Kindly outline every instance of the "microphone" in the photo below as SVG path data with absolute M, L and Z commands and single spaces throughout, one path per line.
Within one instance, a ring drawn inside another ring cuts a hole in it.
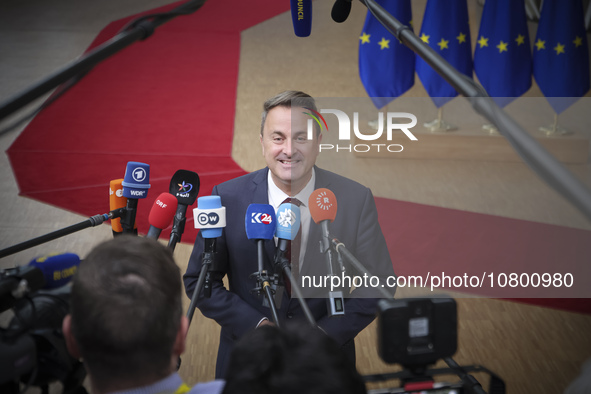
M 43 273 L 44 282 L 43 289 L 51 289 L 63 286 L 70 282 L 81 262 L 79 256 L 73 253 L 62 253 L 60 254 L 51 254 L 39 257 L 31 261 L 28 266 L 39 269 Z
M 279 279 L 274 274 L 271 279 L 268 273 L 263 267 L 264 253 L 264 240 L 273 240 L 276 227 L 276 217 L 274 208 L 268 204 L 250 204 L 247 209 L 245 217 L 245 226 L 247 238 L 255 241 L 257 245 L 258 265 L 258 272 L 251 275 L 257 277 L 257 287 L 252 291 L 259 293 L 263 291 L 266 296 L 262 306 L 270 306 L 275 324 L 279 326 L 279 320 L 273 295 L 274 290 L 270 282 L 272 279 L 275 287 Z
M 336 217 L 337 209 L 337 202 L 336 197 L 333 192 L 325 188 L 320 188 L 313 191 L 308 202 L 311 216 L 315 223 L 321 225 L 322 236 L 320 242 L 320 251 L 325 255 L 329 275 L 334 277 L 333 254 L 329 238 L 329 230 L 328 228 L 329 222 L 333 222 Z M 342 291 L 333 291 L 328 293 L 327 304 L 329 316 L 344 315 L 344 300 Z M 344 267 L 340 267 L 342 271 Z
M 299 37 L 306 37 L 310 35 L 312 22 L 312 0 L 290 0 L 292 20 L 295 35 Z
M 148 164 L 137 162 L 128 162 L 126 168 L 124 179 L 122 182 L 123 192 L 123 197 L 127 198 L 126 211 L 121 220 L 122 229 L 124 233 L 133 233 L 137 210 L 138 199 L 143 199 L 147 197 L 147 192 L 151 185 L 149 183 L 149 175 L 150 167 Z
M 297 205 L 289 203 L 284 203 L 279 206 L 276 214 L 277 218 L 277 223 L 275 235 L 278 239 L 278 250 L 279 252 L 275 259 L 276 264 L 278 262 L 283 258 L 289 242 L 294 240 L 299 230 L 301 217 L 300 210 Z
M 127 198 L 123 197 L 123 187 L 122 185 L 123 179 L 118 179 L 110 181 L 109 199 L 110 205 L 110 211 L 114 211 L 126 207 L 127 203 Z M 112 232 L 114 237 L 122 234 L 123 230 L 120 217 L 111 219 Z M 133 232 L 137 235 L 137 225 L 138 224 L 134 223 L 134 228 Z
M 157 240 L 160 235 L 162 230 L 170 225 L 173 219 L 178 203 L 177 199 L 171 193 L 161 193 L 159 197 L 155 200 L 149 215 L 148 220 L 150 227 L 146 237 Z
M 334 21 L 338 23 L 344 22 L 348 17 L 350 13 L 352 0 L 336 0 L 331 11 L 331 16 Z
M 194 172 L 186 170 L 177 170 L 171 179 L 169 187 L 170 194 L 174 195 L 177 199 L 178 203 L 175 214 L 168 247 L 174 250 L 177 242 L 179 242 L 184 231 L 186 220 L 186 213 L 188 206 L 193 205 L 197 198 L 200 186 L 200 180 L 198 174 Z
M 67 253 L 39 257 L 31 261 L 28 265 L 0 271 L 0 313 L 5 311 L 13 307 L 18 299 L 22 298 L 29 294 L 42 289 L 51 289 L 63 286 L 71 280 L 77 269 L 80 263 L 79 257 L 75 254 Z
M 221 197 L 216 195 L 199 197 L 197 201 L 197 207 L 193 211 L 193 215 L 195 219 L 194 225 L 196 229 L 199 229 L 201 234 L 204 239 L 204 251 L 202 255 L 202 266 L 198 281 L 191 298 L 191 303 L 187 312 L 187 316 L 191 323 L 195 308 L 195 304 L 203 287 L 206 298 L 211 296 L 211 277 L 210 272 L 224 272 L 226 267 L 219 267 L 216 258 L 216 250 L 217 238 L 221 236 L 226 224 L 226 212 L 221 203 Z

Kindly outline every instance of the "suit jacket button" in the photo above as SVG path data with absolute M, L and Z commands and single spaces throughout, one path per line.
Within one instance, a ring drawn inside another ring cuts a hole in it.
M 287 318 L 290 319 L 294 318 L 293 317 L 293 313 L 292 312 L 288 312 L 287 314 Z

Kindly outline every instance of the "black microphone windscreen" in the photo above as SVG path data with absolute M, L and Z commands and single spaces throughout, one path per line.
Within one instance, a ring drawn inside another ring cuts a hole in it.
M 337 0 L 334 4 L 332 8 L 331 15 L 332 18 L 335 22 L 340 23 L 344 22 L 348 17 L 350 13 L 351 9 L 351 0 Z

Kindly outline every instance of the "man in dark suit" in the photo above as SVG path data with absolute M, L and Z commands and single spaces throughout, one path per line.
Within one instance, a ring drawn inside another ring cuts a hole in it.
M 287 91 L 265 101 L 260 138 L 267 167 L 216 186 L 211 193 L 221 196 L 222 205 L 226 207 L 226 227 L 217 242 L 217 265 L 226 267 L 223 272 L 215 272 L 210 299 L 200 296 L 197 306 L 205 316 L 213 319 L 221 325 L 221 334 L 216 367 L 216 377 L 223 378 L 233 344 L 247 332 L 262 325 L 270 324 L 271 311 L 252 290 L 257 283 L 249 276 L 258 270 L 256 243 L 247 238 L 245 227 L 245 212 L 251 203 L 270 204 L 276 209 L 289 197 L 301 201 L 301 243 L 298 264 L 292 264 L 292 269 L 298 265 L 299 277 L 308 276 L 319 279 L 327 275 L 325 256 L 320 250 L 321 229 L 310 217 L 308 198 L 316 188 L 327 188 L 335 194 L 338 204 L 338 212 L 334 221 L 330 226 L 333 233 L 373 274 L 383 279 L 394 274 L 388 250 L 378 222 L 376 207 L 371 191 L 358 183 L 314 166 L 322 137 L 319 128 L 311 141 L 307 137 L 308 108 L 317 110 L 313 99 L 303 92 Z M 345 299 L 345 315 L 329 317 L 325 298 L 307 298 L 307 303 L 319 327 L 342 346 L 354 362 L 354 337 L 375 318 L 377 298 L 376 291 L 367 293 L 366 288 L 357 288 Z M 191 297 L 199 275 L 204 244 L 203 238 L 198 235 L 184 278 L 187 294 Z M 284 293 L 278 312 L 280 322 L 288 322 L 292 319 L 304 319 L 304 314 L 299 301 Z M 265 268 L 272 273 L 276 244 L 271 239 L 265 242 Z M 228 275 L 229 289 L 225 288 L 221 280 L 224 275 Z M 349 276 L 364 274 L 346 270 Z M 315 289 L 304 289 L 307 295 Z

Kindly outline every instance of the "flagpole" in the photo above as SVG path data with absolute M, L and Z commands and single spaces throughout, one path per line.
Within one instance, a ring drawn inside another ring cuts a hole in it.
M 564 136 L 573 134 L 572 132 L 562 127 L 558 124 L 558 115 L 556 112 L 554 115 L 554 121 L 553 125 L 543 126 L 538 129 L 543 132 L 546 136 Z
M 591 221 L 591 191 L 569 171 L 537 141 L 499 107 L 487 94 L 485 90 L 472 79 L 458 71 L 418 37 L 413 32 L 408 26 L 402 24 L 374 0 L 360 0 L 381 24 L 405 45 L 418 55 L 459 92 L 470 101 L 475 111 L 490 121 L 508 141 L 514 149 L 530 167 L 536 173 L 549 185 L 561 194 L 576 207 Z
M 457 129 L 457 127 L 443 120 L 443 106 L 438 108 L 438 114 L 436 119 L 430 122 L 424 123 L 424 127 L 433 132 L 442 132 L 453 131 Z

